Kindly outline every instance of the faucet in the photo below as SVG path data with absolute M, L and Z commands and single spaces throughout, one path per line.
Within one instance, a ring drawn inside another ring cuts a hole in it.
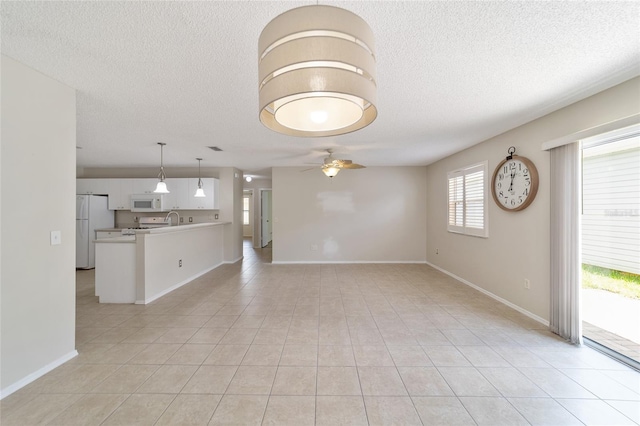
M 176 225 L 179 225 L 180 223 L 180 217 L 178 212 L 176 211 L 170 211 L 166 216 L 164 220 L 165 222 L 170 221 L 170 216 L 171 214 L 175 214 L 177 218 L 177 222 Z M 170 227 L 172 225 L 171 221 L 170 223 Z

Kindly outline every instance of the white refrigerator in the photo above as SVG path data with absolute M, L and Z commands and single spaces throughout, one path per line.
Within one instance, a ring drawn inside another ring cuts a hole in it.
M 77 195 L 76 202 L 76 268 L 81 269 L 90 269 L 95 267 L 95 230 L 105 228 L 114 228 L 114 212 L 108 209 L 108 196 L 92 195 Z

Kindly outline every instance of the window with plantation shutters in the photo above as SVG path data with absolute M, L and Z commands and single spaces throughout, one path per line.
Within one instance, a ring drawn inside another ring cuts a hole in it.
M 487 162 L 486 162 L 449 172 L 447 176 L 448 184 L 448 231 L 470 235 L 484 237 L 488 237 L 487 220 Z

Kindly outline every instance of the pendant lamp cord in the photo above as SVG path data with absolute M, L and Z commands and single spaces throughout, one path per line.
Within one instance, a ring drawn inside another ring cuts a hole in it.
M 163 183 L 166 177 L 164 172 L 163 163 L 163 146 L 166 144 L 162 143 L 158 143 L 161 147 L 161 163 L 160 172 L 158 176 L 159 180 Z

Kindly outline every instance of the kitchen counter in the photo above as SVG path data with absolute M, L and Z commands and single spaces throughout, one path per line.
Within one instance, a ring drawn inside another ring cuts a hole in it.
M 106 238 L 95 240 L 94 243 L 99 244 L 108 243 L 106 244 L 121 243 L 136 243 L 136 239 L 135 236 L 131 235 L 127 235 L 125 236 L 110 238 Z
M 134 229 L 136 235 L 141 234 L 159 234 L 177 232 L 182 232 L 186 230 L 194 229 L 213 226 L 225 225 L 231 222 L 208 222 L 206 223 L 200 223 L 192 224 L 194 223 L 176 225 L 160 227 L 156 228 L 140 229 Z
M 225 226 L 231 222 L 215 222 L 211 223 L 186 224 L 146 229 L 135 229 L 133 235 L 96 240 L 95 292 L 101 303 L 127 303 L 146 304 L 176 289 L 198 277 L 214 269 L 223 263 Z
M 173 230 L 168 232 L 173 232 L 177 230 L 176 228 L 180 228 L 199 227 L 211 225 L 224 225 L 231 222 L 207 222 L 203 223 L 186 223 L 164 227 L 141 229 L 136 229 L 133 231 L 139 232 L 146 231 L 144 232 L 153 231 L 155 234 L 158 230 Z M 94 230 L 97 232 L 120 232 L 124 229 L 128 229 L 136 226 L 135 224 L 129 227 L 124 227 L 104 228 Z M 161 231 L 166 232 L 168 231 Z

